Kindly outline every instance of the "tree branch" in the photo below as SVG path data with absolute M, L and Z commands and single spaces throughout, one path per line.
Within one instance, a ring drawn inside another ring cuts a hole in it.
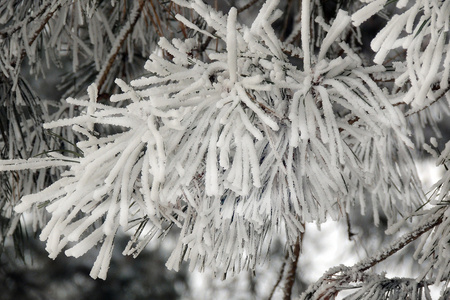
M 450 91 L 450 86 L 444 90 L 433 100 L 428 104 L 422 107 L 417 108 L 409 111 L 405 114 L 405 117 L 409 117 L 410 116 L 426 109 L 441 99 L 446 93 Z
M 279 275 L 275 284 L 272 289 L 270 294 L 269 295 L 268 300 L 271 300 L 274 294 L 276 289 L 280 283 L 283 277 L 284 271 L 286 264 L 286 262 L 289 256 L 288 251 L 286 254 L 285 260 L 284 260 L 280 270 Z
M 252 6 L 256 4 L 256 3 L 261 0 L 253 0 L 249 2 L 249 3 L 242 7 L 237 10 L 238 13 L 240 13 L 248 9 Z
M 294 286 L 296 272 L 298 263 L 298 261 L 300 254 L 301 242 L 302 244 L 304 232 L 303 234 L 303 231 L 298 238 L 294 247 L 293 260 L 292 260 L 286 277 L 286 281 L 284 289 L 284 295 L 283 299 L 285 300 L 289 300 L 291 299 L 293 284 Z
M 402 249 L 409 244 L 417 239 L 423 234 L 434 228 L 442 222 L 446 208 L 440 208 L 431 212 L 431 215 L 426 222 L 423 222 L 412 231 L 404 235 L 398 239 L 392 244 L 374 255 L 359 262 L 351 267 L 347 267 L 343 265 L 333 268 L 326 272 L 316 283 L 312 285 L 301 295 L 300 299 L 304 300 L 321 299 L 330 299 L 336 295 L 339 291 L 339 287 L 345 284 L 358 281 L 364 276 L 364 272 Z
M 106 60 L 107 62 L 101 70 L 98 75 L 95 81 L 97 85 L 99 93 L 103 86 L 108 76 L 109 71 L 110 71 L 119 52 L 130 33 L 133 31 L 134 27 L 137 23 L 143 9 L 144 4 L 144 0 L 139 0 L 131 13 L 130 21 L 123 27 L 115 41 L 109 54 Z
M 31 36 L 28 42 L 28 46 L 31 46 L 45 27 L 54 14 L 54 13 L 63 5 L 59 4 L 52 9 L 49 10 L 44 19 L 39 26 L 34 32 Z M 26 48 L 22 48 L 20 55 L 17 60 L 12 62 L 11 65 L 19 67 L 26 54 Z M 45 14 L 42 12 L 49 6 L 45 6 L 38 14 L 39 15 Z M 15 29 L 13 29 L 14 33 Z M 26 26 L 26 23 L 25 25 L 22 26 Z
M 30 15 L 26 17 L 23 21 L 17 23 L 1 31 L 0 32 L 0 36 L 5 37 L 5 38 L 10 36 L 14 33 L 21 29 L 22 29 L 23 26 L 26 26 L 32 22 L 37 18 L 44 14 L 44 13 L 47 9 L 52 3 L 52 1 L 47 1 L 46 3 L 42 4 L 35 14 Z

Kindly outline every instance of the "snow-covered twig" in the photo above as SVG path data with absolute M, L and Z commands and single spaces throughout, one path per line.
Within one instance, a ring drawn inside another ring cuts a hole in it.
M 15 210 L 22 212 L 44 202 L 51 218 L 40 235 L 52 257 L 56 257 L 70 242 L 76 243 L 64 253 L 78 257 L 100 243 L 101 247 L 91 275 L 105 279 L 116 234 L 121 227 L 125 231 L 138 228 L 123 254 L 137 255 L 158 231 L 175 226 L 180 228 L 180 235 L 167 263 L 168 267 L 177 270 L 183 260 L 190 261 L 190 269 L 211 267 L 215 273 L 224 275 L 254 268 L 268 252 L 267 241 L 275 236 L 284 235 L 288 248 L 296 245 L 306 222 L 321 223 L 342 218 L 356 202 L 364 213 L 366 206 L 372 206 L 376 226 L 380 220 L 380 212 L 385 214 L 389 225 L 395 222 L 399 214 L 408 214 L 421 204 L 423 196 L 412 158 L 408 127 L 403 111 L 396 105 L 403 94 L 392 94 L 378 78 L 394 78 L 399 74 L 407 74 L 412 86 L 417 83 L 404 64 L 395 64 L 393 71 L 382 65 L 366 66 L 361 54 L 353 50 L 345 37 L 350 27 L 351 14 L 343 10 L 337 12 L 336 19 L 329 24 L 323 19 L 311 19 L 317 2 L 301 1 L 301 48 L 282 43 L 272 25 L 283 13 L 277 9 L 278 1 L 266 1 L 250 27 L 239 23 L 236 9 L 232 8 L 227 16 L 217 12 L 200 0 L 175 2 L 191 10 L 199 22 L 195 22 L 187 17 L 176 17 L 186 31 L 193 29 L 197 35 L 180 34 L 180 38 L 162 38 L 146 63 L 147 75 L 129 82 L 115 80 L 121 92 L 111 95 L 111 104 L 98 103 L 96 90 L 104 87 L 120 49 L 139 25 L 138 18 L 144 11 L 144 1 L 135 2 L 130 18 L 115 38 L 109 25 L 103 28 L 113 45 L 104 65 L 100 49 L 93 49 L 100 71 L 95 84 L 88 89 L 89 101 L 70 98 L 68 102 L 83 109 L 79 116 L 52 121 L 44 126 L 54 129 L 69 125 L 81 138 L 76 147 L 84 154 L 50 186 L 37 194 L 25 196 Z M 425 224 L 403 240 L 347 272 L 345 268 L 338 268 L 345 276 L 364 271 L 397 251 L 427 230 Z M 103 45 L 101 31 L 89 30 L 92 43 Z M 30 167 L 56 164 L 52 159 L 39 161 L 29 160 Z M 378 38 L 383 52 L 393 38 Z M 430 53 L 442 48 L 443 38 L 441 34 L 436 41 L 437 48 L 429 48 Z M 372 13 L 361 11 L 355 18 L 360 23 Z M 86 45 L 75 38 L 74 52 Z M 215 50 L 208 49 L 207 44 L 214 38 L 217 42 Z M 322 27 L 321 34 L 316 36 L 311 28 Z M 445 65 L 437 68 L 445 76 Z M 378 9 L 381 0 L 370 6 Z M 11 169 L 18 168 L 10 163 L 4 164 Z M 293 56 L 303 60 L 296 65 Z M 430 61 L 435 71 L 437 60 Z M 335 55 L 338 48 L 343 55 Z
M 39 8 L 35 13 L 28 15 L 25 19 L 20 22 L 18 22 L 11 26 L 4 29 L 0 30 L 0 35 L 4 37 L 10 36 L 19 30 L 24 26 L 26 26 L 45 13 L 48 7 L 52 5 L 53 1 L 51 0 L 47 0 L 47 1 L 42 3 Z
M 364 272 L 396 253 L 412 242 L 416 240 L 424 234 L 434 229 L 443 222 L 444 216 L 450 209 L 447 207 L 437 207 L 429 211 L 423 216 L 421 222 L 411 231 L 405 234 L 387 247 L 384 248 L 373 255 L 365 259 L 350 267 L 342 266 L 332 268 L 328 271 L 317 281 L 313 284 L 301 295 L 300 299 L 304 300 L 321 299 L 328 299 L 339 292 L 341 288 L 349 284 L 361 281 L 364 275 Z
M 116 38 L 106 59 L 106 63 L 105 63 L 97 76 L 95 82 L 97 86 L 100 92 L 105 82 L 107 77 L 109 76 L 109 72 L 114 63 L 119 52 L 127 38 L 130 33 L 132 33 L 133 29 L 140 17 L 144 6 L 144 0 L 135 1 L 134 7 L 130 14 L 130 18 L 126 24 L 125 24 Z

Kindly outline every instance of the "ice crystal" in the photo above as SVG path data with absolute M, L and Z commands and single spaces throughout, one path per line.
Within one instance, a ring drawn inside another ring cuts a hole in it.
M 207 49 L 199 55 L 199 38 L 175 39 L 160 38 L 159 45 L 144 66 L 150 75 L 128 82 L 115 80 L 122 92 L 111 96 L 111 102 L 123 102 L 122 107 L 97 103 L 97 85 L 88 88 L 89 100 L 67 99 L 68 103 L 86 108 L 81 116 L 47 123 L 46 128 L 51 129 L 68 126 L 85 138 L 76 145 L 84 155 L 70 163 L 60 179 L 41 192 L 24 197 L 16 210 L 22 212 L 42 202 L 51 216 L 40 237 L 45 240 L 51 257 L 55 257 L 67 246 L 66 254 L 78 257 L 100 243 L 100 251 L 91 273 L 93 277 L 106 278 L 115 236 L 119 228 L 138 230 L 123 253 L 137 255 L 158 230 L 166 231 L 174 225 L 181 229 L 177 244 L 167 263 L 168 268 L 178 269 L 181 260 L 189 260 L 192 269 L 210 267 L 219 275 L 254 268 L 264 257 L 273 238 L 285 233 L 288 246 L 295 243 L 306 222 L 323 223 L 327 218 L 340 219 L 356 201 L 363 206 L 372 205 L 376 223 L 381 210 L 392 223 L 400 212 L 407 213 L 417 206 L 422 198 L 411 156 L 406 121 L 401 110 L 394 105 L 396 98 L 384 92 L 375 79 L 392 75 L 384 66 L 364 66 L 362 60 L 341 37 L 352 21 L 357 25 L 375 13 L 362 11 L 352 16 L 341 9 L 332 25 L 318 19 L 325 33 L 318 52 L 312 51 L 310 32 L 310 0 L 302 1 L 301 48 L 290 44 L 288 52 L 271 25 L 282 13 L 276 9 L 278 1 L 266 1 L 250 28 L 239 23 L 235 7 L 225 16 L 199 1 L 174 1 L 193 10 L 209 25 L 203 29 L 180 15 L 175 18 L 202 37 L 200 41 L 217 40 L 216 49 Z M 385 37 L 382 32 L 373 44 L 375 51 L 395 43 L 395 32 Z M 1 162 L 5 169 L 22 168 L 17 161 Z M 292 64 L 291 54 L 301 55 L 302 65 Z M 342 49 L 342 56 L 329 55 L 331 47 Z M 375 62 L 382 62 L 388 52 L 379 51 Z M 436 45 L 443 49 L 442 37 L 437 36 Z M 53 159 L 41 160 L 41 164 L 56 164 Z M 374 1 L 371 7 L 379 8 L 383 1 Z

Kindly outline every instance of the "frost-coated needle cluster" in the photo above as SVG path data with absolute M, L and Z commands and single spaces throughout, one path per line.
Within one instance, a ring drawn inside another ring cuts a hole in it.
M 415 110 L 422 108 L 433 91 L 429 84 L 440 83 L 442 91 L 448 82 L 449 64 L 449 44 L 444 44 L 448 30 L 448 1 L 419 1 L 403 15 L 394 17 L 372 43 L 378 65 L 367 67 L 349 45 L 340 39 L 351 26 L 357 26 L 383 7 L 386 1 L 373 1 L 354 15 L 341 10 L 332 24 L 320 23 L 326 33 L 317 54 L 313 51 L 310 35 L 310 1 L 302 1 L 301 48 L 282 43 L 270 25 L 283 13 L 276 9 L 278 1 L 267 1 L 250 27 L 239 24 L 235 7 L 225 16 L 199 1 L 175 1 L 180 5 L 193 9 L 209 26 L 203 30 L 180 15 L 175 17 L 187 27 L 212 40 L 217 49 L 207 49 L 204 56 L 198 54 L 198 38 L 159 40 L 159 47 L 144 65 L 149 75 L 127 83 L 115 80 L 123 92 L 110 97 L 113 102 L 124 101 L 123 106 L 111 106 L 97 103 L 97 86 L 89 87 L 89 100 L 67 99 L 68 103 L 86 108 L 85 115 L 47 123 L 46 128 L 69 126 L 86 138 L 77 144 L 85 156 L 67 163 L 69 168 L 58 181 L 40 193 L 25 196 L 16 210 L 22 212 L 39 203 L 46 203 L 51 216 L 40 237 L 45 240 L 51 257 L 55 257 L 67 246 L 64 254 L 78 257 L 100 243 L 100 252 L 91 273 L 93 277 L 106 278 L 115 235 L 120 227 L 126 230 L 139 228 L 123 253 L 137 255 L 158 232 L 177 225 L 182 231 L 166 265 L 176 270 L 182 260 L 189 260 L 191 268 L 211 268 L 220 275 L 253 268 L 264 259 L 272 240 L 283 233 L 289 246 L 295 244 L 306 222 L 323 223 L 327 218 L 338 219 L 355 203 L 372 206 L 376 223 L 380 209 L 392 223 L 399 212 L 406 213 L 418 205 L 422 197 L 409 150 L 412 145 L 407 136 L 405 115 L 395 104 L 405 97 Z M 389 71 L 381 64 L 390 50 L 397 47 L 408 48 L 407 61 L 395 64 L 395 72 Z M 412 88 L 404 93 L 391 94 L 377 84 L 377 79 L 400 75 L 395 83 L 402 86 L 408 78 Z M 420 6 L 428 23 L 438 23 L 438 33 L 414 26 L 407 21 L 417 10 Z M 421 48 L 414 41 L 431 37 L 434 46 L 418 59 L 413 58 Z M 410 35 L 400 39 L 395 29 L 405 26 Z M 100 135 L 95 132 L 113 126 L 117 131 L 112 134 Z M 291 63 L 290 54 L 302 58 L 302 66 Z M 329 55 L 331 47 L 342 50 L 343 56 Z M 399 1 L 399 7 L 408 1 Z

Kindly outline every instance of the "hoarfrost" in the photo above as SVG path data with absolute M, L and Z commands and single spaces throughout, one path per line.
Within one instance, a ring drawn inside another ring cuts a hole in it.
M 374 1 L 353 15 L 341 10 L 332 24 L 325 24 L 323 18 L 317 21 L 327 33 L 320 41 L 319 54 L 313 52 L 311 14 L 315 2 L 303 0 L 301 15 L 301 47 L 283 44 L 271 26 L 281 12 L 276 9 L 279 1 L 267 1 L 250 28 L 238 23 L 236 7 L 225 16 L 200 1 L 174 1 L 182 6 L 193 9 L 210 27 L 205 30 L 178 14 L 175 19 L 199 34 L 200 38 L 172 39 L 161 38 L 156 49 L 144 65 L 149 75 L 131 81 L 115 80 L 121 91 L 111 96 L 110 101 L 124 104 L 115 106 L 97 103 L 99 91 L 110 60 L 114 58 L 139 16 L 140 4 L 136 2 L 129 20 L 116 38 L 106 29 L 113 45 L 94 84 L 88 88 L 88 100 L 69 98 L 67 102 L 85 109 L 79 116 L 48 122 L 44 128 L 70 127 L 82 137 L 77 145 L 84 156 L 75 159 L 57 156 L 41 159 L 1 161 L 0 170 L 29 169 L 64 165 L 68 167 L 59 180 L 37 194 L 25 196 L 15 210 L 22 212 L 44 202 L 51 217 L 39 237 L 46 241 L 50 257 L 55 257 L 71 242 L 76 243 L 64 253 L 78 257 L 100 243 L 100 251 L 91 273 L 93 277 L 106 278 L 115 235 L 120 228 L 127 230 L 139 227 L 123 253 L 137 255 L 159 230 L 165 231 L 174 225 L 181 229 L 177 243 L 166 265 L 177 271 L 182 260 L 190 260 L 190 269 L 210 267 L 217 274 L 231 274 L 255 267 L 269 250 L 262 246 L 275 234 L 285 234 L 288 246 L 294 245 L 307 222 L 323 223 L 327 218 L 336 220 L 344 216 L 355 202 L 373 206 L 375 223 L 379 220 L 380 211 L 386 215 L 389 225 L 395 222 L 399 212 L 409 214 L 423 198 L 409 148 L 413 144 L 409 141 L 403 112 L 378 85 L 377 78 L 398 78 L 396 84 L 413 86 L 405 95 L 413 107 L 421 108 L 440 94 L 429 87 L 448 75 L 449 68 L 441 63 L 450 60 L 445 38 L 448 31 L 448 20 L 442 17 L 450 8 L 442 3 L 422 12 L 440 25 L 438 34 L 411 25 L 409 21 L 423 1 L 393 18 L 371 45 L 377 52 L 375 63 L 382 63 L 393 48 L 407 47 L 406 63 L 395 64 L 392 73 L 383 67 L 365 66 L 361 57 L 341 38 L 352 22 L 357 25 L 376 13 L 387 1 Z M 217 49 L 205 49 L 203 55 L 194 55 L 199 40 L 215 37 Z M 422 59 L 415 58 L 426 35 L 432 39 Z M 408 42 L 398 39 L 404 27 L 413 39 Z M 301 66 L 291 63 L 289 55 L 299 55 L 303 60 Z M 101 35 L 94 30 L 89 32 L 91 41 L 97 40 Z M 329 53 L 334 47 L 342 49 L 342 57 Z M 441 193 L 437 200 L 442 202 L 447 195 Z

